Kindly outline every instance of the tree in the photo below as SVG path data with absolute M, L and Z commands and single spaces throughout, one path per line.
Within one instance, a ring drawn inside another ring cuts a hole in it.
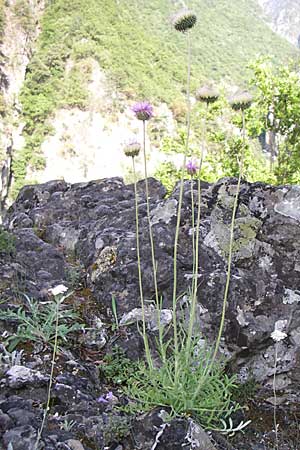
M 251 133 L 259 135 L 262 131 L 270 132 L 271 140 L 270 170 L 275 174 L 278 183 L 300 183 L 300 72 L 291 64 L 278 67 L 273 65 L 269 60 L 260 60 L 252 65 L 254 76 L 251 83 L 256 89 L 256 96 L 255 101 L 250 113 Z

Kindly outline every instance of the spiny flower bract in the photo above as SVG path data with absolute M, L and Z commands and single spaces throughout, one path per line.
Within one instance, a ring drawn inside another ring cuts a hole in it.
M 135 157 L 139 155 L 141 149 L 141 145 L 137 141 L 133 140 L 124 145 L 124 146 L 123 150 L 125 155 L 129 157 Z
M 205 85 L 197 90 L 196 94 L 196 98 L 197 100 L 208 104 L 209 103 L 213 103 L 218 100 L 219 96 L 219 91 L 215 88 L 211 86 L 207 85 Z
M 251 94 L 247 91 L 243 91 L 243 92 L 238 93 L 233 96 L 229 99 L 229 102 L 232 108 L 233 109 L 237 111 L 242 110 L 248 109 L 251 105 L 253 99 Z
M 180 32 L 185 32 L 192 28 L 196 23 L 197 21 L 197 15 L 190 10 L 186 9 L 180 11 L 173 17 L 172 22 L 175 29 Z

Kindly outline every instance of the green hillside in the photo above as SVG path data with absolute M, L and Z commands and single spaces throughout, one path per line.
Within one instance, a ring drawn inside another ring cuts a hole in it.
M 24 87 L 21 94 L 26 145 L 15 162 L 14 171 L 16 181 L 24 179 L 28 162 L 36 168 L 43 163 L 38 152 L 42 142 L 51 130 L 47 125 L 47 118 L 59 107 L 71 107 L 88 108 L 89 102 L 88 93 L 85 87 L 91 71 L 89 57 L 95 58 L 107 73 L 112 84 L 132 98 L 146 98 L 155 102 L 166 101 L 172 108 L 184 96 L 186 73 L 186 41 L 184 36 L 174 31 L 169 19 L 179 8 L 172 0 L 49 0 L 41 25 L 42 30 L 36 44 L 36 49 L 28 66 Z M 254 0 L 192 0 L 189 5 L 197 12 L 198 22 L 193 32 L 193 56 L 192 85 L 193 89 L 208 78 L 242 84 L 247 78 L 247 63 L 260 54 L 274 55 L 279 62 L 294 54 L 293 47 L 270 30 L 259 17 L 260 11 Z M 67 61 L 72 61 L 71 70 L 65 71 Z

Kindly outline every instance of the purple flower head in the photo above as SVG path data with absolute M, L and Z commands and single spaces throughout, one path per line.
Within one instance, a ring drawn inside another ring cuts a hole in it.
M 137 119 L 144 121 L 151 119 L 153 116 L 153 107 L 149 102 L 145 101 L 143 102 L 139 102 L 135 104 L 132 108 L 132 110 L 134 113 Z
M 199 168 L 195 161 L 191 160 L 186 164 L 186 169 L 188 173 L 188 174 L 192 176 L 196 174 Z
M 105 396 L 100 396 L 97 400 L 97 402 L 106 404 L 107 402 L 108 404 L 108 400 L 106 400 Z
M 106 399 L 109 401 L 113 400 L 114 397 L 112 391 L 109 391 L 106 395 Z
M 109 392 L 105 395 L 104 396 L 100 396 L 97 400 L 97 402 L 106 404 L 113 400 L 113 394 L 111 391 Z

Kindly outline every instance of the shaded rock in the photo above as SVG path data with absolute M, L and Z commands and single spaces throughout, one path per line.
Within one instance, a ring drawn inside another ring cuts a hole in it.
M 119 435 L 111 430 L 109 414 L 115 414 L 111 407 L 96 401 L 108 389 L 101 386 L 93 362 L 103 359 L 105 344 L 109 349 L 118 344 L 133 360 L 143 356 L 143 341 L 136 328 L 136 321 L 141 318 L 136 250 L 134 192 L 132 185 L 125 185 L 121 179 L 115 178 L 72 185 L 57 181 L 24 188 L 7 214 L 5 225 L 16 237 L 16 254 L 0 258 L 0 292 L 3 298 L 11 298 L 12 286 L 18 284 L 18 290 L 39 300 L 48 298 L 47 290 L 57 284 L 73 285 L 79 282 L 72 272 L 80 271 L 80 291 L 76 289 L 71 301 L 82 312 L 88 328 L 78 339 L 78 353 L 68 356 L 68 364 L 62 364 L 54 380 L 52 393 L 53 409 L 60 419 L 51 418 L 55 431 L 44 439 L 47 447 L 67 446 L 67 439 L 79 440 L 84 434 L 88 446 L 101 448 L 107 445 L 152 449 L 158 439 L 157 449 L 176 449 L 185 443 L 188 448 L 194 445 L 211 445 L 189 421 L 182 419 L 166 424 L 157 416 L 147 416 L 134 424 L 134 432 L 139 445 L 124 443 Z M 298 212 L 300 201 L 300 190 L 296 187 L 286 186 L 274 187 L 260 183 L 253 184 L 242 182 L 235 224 L 232 268 L 224 331 L 220 351 L 227 359 L 229 368 L 244 382 L 253 378 L 271 392 L 274 375 L 275 344 L 270 335 L 279 324 L 287 337 L 277 345 L 276 389 L 283 391 L 277 395 L 288 402 L 300 399 L 300 308 L 300 232 Z M 195 330 L 200 330 L 206 340 L 214 342 L 219 328 L 227 269 L 231 218 L 237 180 L 229 177 L 214 184 L 202 183 L 202 196 L 199 252 L 198 289 Z M 166 326 L 171 317 L 172 309 L 174 242 L 179 185 L 167 200 L 161 183 L 149 179 L 149 197 L 157 267 L 158 291 Z M 187 327 L 189 320 L 189 290 L 191 285 L 193 266 L 192 238 L 195 233 L 191 217 L 191 186 L 197 201 L 197 183 L 188 181 L 184 185 L 179 235 L 177 271 L 178 315 Z M 138 189 L 142 279 L 147 308 L 146 312 L 150 345 L 155 346 L 157 320 L 144 182 L 139 182 Z M 74 416 L 76 424 L 67 437 L 60 434 L 57 427 L 63 427 L 63 418 L 66 410 Z M 27 391 L 36 385 L 19 382 L 25 393 L 42 405 L 47 392 Z M 16 400 L 1 399 L 0 407 L 4 415 L 11 409 L 27 409 Z M 15 384 L 5 386 L 5 396 Z M 116 310 L 112 312 L 112 296 L 114 296 Z M 123 423 L 124 433 L 131 427 Z M 79 358 L 79 365 L 69 363 Z M 195 216 L 199 212 L 195 203 Z
M 80 441 L 72 439 L 68 440 L 67 439 L 66 443 L 69 447 L 72 450 L 84 450 L 84 448 Z
M 205 431 L 198 425 L 191 420 L 183 419 L 174 419 L 168 422 L 164 421 L 164 416 L 168 413 L 164 410 L 158 408 L 151 412 L 138 418 L 133 426 L 134 433 L 137 449 L 150 450 L 180 450 L 183 448 L 190 450 L 194 449 L 199 450 L 216 450 L 211 440 Z
M 41 372 L 30 369 L 24 366 L 15 365 L 6 372 L 7 384 L 10 388 L 20 388 L 26 385 L 31 385 L 35 386 L 44 385 L 48 382 L 49 378 L 48 376 L 44 376 Z
M 119 177 L 74 185 L 58 181 L 23 188 L 16 202 L 8 212 L 5 225 L 17 235 L 17 270 L 25 274 L 26 283 L 22 285 L 26 292 L 39 298 L 44 291 L 58 282 L 68 285 L 69 258 L 73 258 L 77 265 L 85 269 L 85 282 L 93 294 L 102 311 L 111 309 L 112 294 L 115 298 L 119 318 L 129 317 L 140 308 L 136 251 L 134 199 L 133 185 L 125 185 Z M 300 356 L 297 334 L 300 324 L 299 300 L 300 236 L 297 208 L 300 192 L 296 186 L 273 187 L 259 183 L 242 183 L 235 225 L 232 272 L 222 351 L 229 356 L 243 379 L 254 371 L 260 381 L 269 382 L 272 375 L 272 358 L 263 358 L 264 353 L 272 354 L 274 346 L 270 336 L 277 320 L 287 320 L 286 332 L 289 336 L 282 344 L 289 359 L 282 360 L 280 371 L 290 380 L 289 389 L 300 377 L 296 362 Z M 226 276 L 230 225 L 237 180 L 228 177 L 213 185 L 202 183 L 202 200 L 199 253 L 200 257 L 198 301 L 199 305 L 197 321 L 206 338 L 214 341 L 219 324 Z M 165 191 L 159 183 L 149 179 L 149 198 L 153 229 L 159 295 L 163 300 L 163 308 L 167 310 L 172 306 L 173 250 L 179 185 L 168 199 L 164 199 Z M 192 228 L 190 183 L 185 181 L 178 252 L 178 295 L 187 292 L 191 284 L 192 264 L 192 235 L 196 232 Z M 142 280 L 145 298 L 155 299 L 144 187 L 144 182 L 138 182 L 138 189 Z M 105 344 L 105 334 L 93 332 L 87 339 L 96 349 Z M 0 262 L 0 272 L 8 274 L 10 270 Z M 197 182 L 193 183 L 195 202 L 197 198 Z M 28 228 L 26 216 L 32 221 L 32 228 Z M 157 313 L 153 310 L 153 321 Z M 21 213 L 22 221 L 17 221 Z
M 34 428 L 29 425 L 18 427 L 12 429 L 5 432 L 3 436 L 3 442 L 6 447 L 11 443 L 14 450 L 34 450 L 35 444 L 37 438 L 37 434 Z
M 12 409 L 8 411 L 9 416 L 14 420 L 17 426 L 30 425 L 35 421 L 35 413 L 27 410 L 21 409 Z
M 0 409 L 0 432 L 4 432 L 13 427 L 14 423 L 14 422 L 11 417 L 7 414 L 3 413 Z

